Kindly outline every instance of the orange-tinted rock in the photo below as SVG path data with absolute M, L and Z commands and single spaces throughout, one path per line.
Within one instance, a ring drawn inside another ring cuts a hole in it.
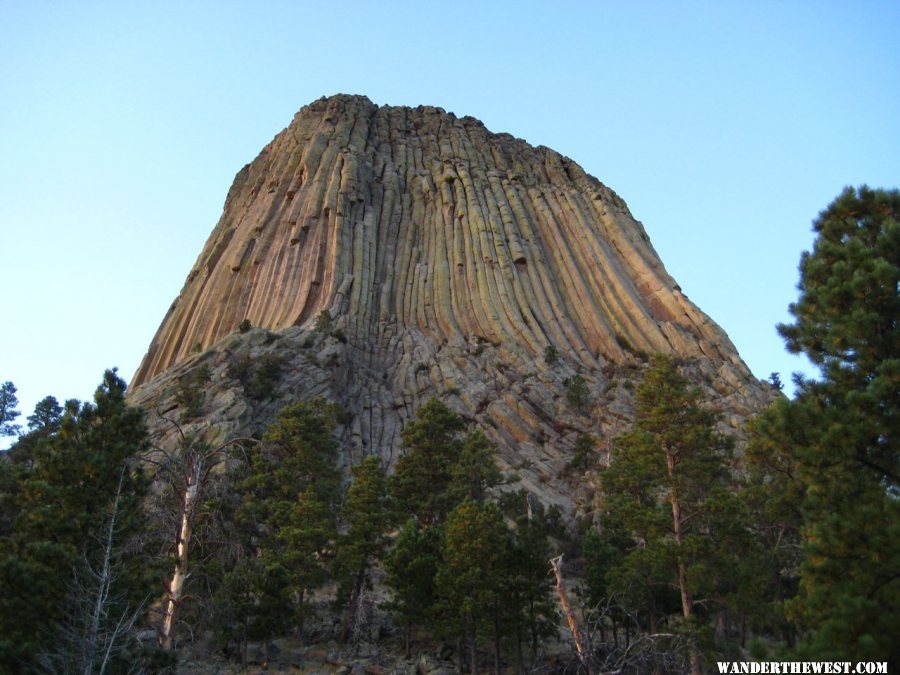
M 586 430 L 606 439 L 629 425 L 634 387 L 648 353 L 662 352 L 680 355 L 733 427 L 763 407 L 773 393 L 753 377 L 724 332 L 681 293 L 622 199 L 568 158 L 504 134 L 490 133 L 477 119 L 456 117 L 437 108 L 378 107 L 364 97 L 336 96 L 310 103 L 234 180 L 222 214 L 134 377 L 132 399 L 150 409 L 172 407 L 174 384 L 201 361 L 213 372 L 203 425 L 222 436 L 260 429 L 281 405 L 315 394 L 339 400 L 355 417 L 341 432 L 352 462 L 372 451 L 392 462 L 399 451 L 400 429 L 426 397 L 441 395 L 500 446 L 502 466 L 520 476 L 522 486 L 565 507 L 571 506 L 569 490 L 560 477 L 575 437 Z M 227 369 L 236 356 L 260 358 L 274 354 L 286 364 L 272 401 L 249 401 Z M 565 380 L 578 372 L 587 380 L 593 404 L 586 413 L 575 413 L 565 402 Z M 314 333 L 315 318 L 326 308 L 343 334 L 341 340 Z M 243 320 L 280 336 L 272 343 L 264 332 L 234 333 Z M 546 364 L 542 354 L 550 345 L 560 354 L 558 363 Z

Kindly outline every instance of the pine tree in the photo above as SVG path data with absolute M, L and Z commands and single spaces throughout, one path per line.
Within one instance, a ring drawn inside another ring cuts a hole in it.
M 327 581 L 330 552 L 337 535 L 336 512 L 340 489 L 340 473 L 336 467 L 338 446 L 333 436 L 333 407 L 319 400 L 300 403 L 283 409 L 263 436 L 263 443 L 252 449 L 246 476 L 237 488 L 243 500 L 235 516 L 242 527 L 251 530 L 256 550 L 247 552 L 250 556 L 259 558 L 267 569 L 283 568 L 287 590 L 282 599 L 293 611 L 295 619 L 301 623 L 307 612 L 306 600 L 309 592 Z
M 443 534 L 441 526 L 422 527 L 412 517 L 402 528 L 385 561 L 388 585 L 393 589 L 394 594 L 390 607 L 404 625 L 406 654 L 410 655 L 413 626 L 430 627 L 434 625 L 435 611 L 437 600 L 436 576 L 442 559 L 442 540 Z
M 708 569 L 718 564 L 720 526 L 732 500 L 726 489 L 727 473 L 723 464 L 731 444 L 716 431 L 716 415 L 703 406 L 699 389 L 691 388 L 679 373 L 673 358 L 658 355 L 651 359 L 651 364 L 637 390 L 634 429 L 615 440 L 613 461 L 602 475 L 606 521 L 621 525 L 633 538 L 635 546 L 617 570 L 619 585 L 643 586 L 652 632 L 659 612 L 653 586 L 673 585 L 678 591 L 682 618 L 689 629 L 697 623 L 697 592 L 710 593 Z M 699 653 L 691 649 L 691 671 L 700 672 Z
M 807 443 L 817 424 L 800 408 L 783 398 L 778 400 L 767 410 L 752 421 L 748 428 L 750 438 L 744 453 L 746 479 L 741 498 L 749 512 L 748 526 L 762 553 L 755 559 L 758 587 L 757 604 L 750 622 L 758 632 L 779 636 L 786 645 L 794 646 L 797 628 L 787 615 L 787 602 L 798 593 L 802 550 L 803 506 L 806 491 L 793 448 Z M 745 556 L 744 563 L 749 564 L 749 559 Z
M 198 593 L 189 593 L 189 588 L 199 582 L 197 573 L 208 553 L 201 553 L 208 534 L 210 520 L 215 520 L 214 511 L 210 509 L 209 498 L 219 482 L 219 468 L 228 458 L 228 453 L 241 441 L 233 440 L 214 446 L 197 437 L 184 435 L 174 421 L 180 436 L 180 443 L 173 452 L 156 447 L 144 460 L 154 466 L 156 487 L 151 503 L 158 536 L 162 541 L 163 550 L 172 558 L 174 564 L 166 577 L 165 600 L 162 619 L 158 627 L 158 642 L 164 650 L 174 650 L 177 624 L 185 618 L 183 604 L 188 597 L 197 597 Z
M 12 422 L 21 414 L 16 408 L 18 404 L 18 400 L 16 395 L 17 389 L 12 382 L 8 381 L 0 385 L 0 436 L 13 436 L 17 434 L 20 427 Z
M 486 635 L 493 636 L 495 670 L 500 671 L 500 642 L 504 634 L 504 620 L 508 611 L 506 591 L 509 577 L 511 539 L 497 504 L 466 500 L 453 509 L 446 519 L 442 560 L 434 583 L 438 589 L 441 621 L 440 628 L 445 635 L 458 635 L 469 648 L 471 672 L 478 672 L 477 649 L 479 638 Z
M 338 539 L 335 565 L 339 582 L 339 601 L 346 606 L 348 614 L 344 629 L 344 639 L 348 638 L 356 625 L 359 605 L 366 587 L 371 566 L 378 560 L 382 559 L 388 543 L 388 531 L 394 516 L 387 485 L 387 477 L 378 456 L 370 455 L 360 464 L 351 470 L 352 482 L 348 490 L 341 516 L 346 526 L 346 532 Z
M 421 522 L 428 524 L 440 521 L 452 510 L 456 497 L 450 493 L 453 480 L 453 466 L 460 453 L 463 444 L 460 435 L 464 428 L 463 420 L 438 399 L 430 399 L 417 411 L 417 419 L 407 424 L 402 431 L 402 442 L 404 453 L 397 462 L 391 485 L 391 491 L 404 511 L 417 517 Z
M 56 398 L 52 396 L 47 396 L 36 404 L 33 414 L 27 417 L 29 433 L 38 432 L 52 433 L 58 430 L 62 418 L 63 408 L 59 404 Z
M 500 514 L 496 506 L 487 502 L 489 490 L 500 482 L 501 475 L 495 461 L 496 449 L 480 430 L 472 430 L 463 437 L 464 421 L 439 400 L 432 399 L 419 409 L 416 419 L 405 427 L 402 434 L 404 450 L 389 485 L 401 511 L 413 517 L 402 530 L 387 559 L 388 582 L 395 592 L 393 608 L 407 627 L 407 646 L 413 623 L 429 627 L 444 635 L 455 635 L 468 641 L 473 651 L 475 635 L 490 632 L 494 637 L 495 657 L 499 660 L 500 641 L 524 621 L 522 606 L 533 596 L 524 597 L 533 589 L 524 582 L 514 589 L 513 538 L 501 519 L 496 522 L 496 558 L 485 571 L 484 579 L 491 579 L 491 607 L 472 614 L 472 599 L 464 597 L 461 578 L 462 548 L 466 528 L 487 527 L 488 520 Z M 452 529 L 449 523 L 450 514 L 457 514 Z M 539 622 L 537 603 L 533 621 Z M 486 533 L 472 531 L 471 536 L 476 537 Z M 509 591 L 501 603 L 502 589 Z M 505 572 L 506 587 L 500 582 Z
M 249 642 L 268 640 L 274 635 L 286 633 L 294 623 L 295 617 L 291 603 L 285 601 L 290 595 L 287 570 L 276 562 L 270 564 L 262 558 L 242 556 L 220 567 L 216 576 L 217 582 L 209 609 L 213 614 L 209 623 L 223 642 L 237 644 L 244 664 L 247 664 L 247 647 Z
M 526 670 L 523 649 L 525 641 L 529 644 L 532 659 L 536 659 L 541 641 L 557 634 L 558 616 L 549 594 L 553 583 L 549 561 L 552 556 L 548 538 L 554 532 L 544 506 L 531 496 L 520 492 L 515 496 L 526 501 L 526 509 L 520 509 L 512 516 L 516 527 L 510 532 L 511 538 L 504 567 L 507 575 L 503 585 L 505 620 L 510 636 L 515 638 L 516 649 L 520 670 Z
M 54 645 L 84 648 L 83 654 L 62 654 L 70 665 L 84 659 L 93 664 L 99 647 L 103 633 L 112 628 L 107 624 L 140 607 L 150 593 L 157 570 L 146 559 L 137 543 L 144 527 L 143 500 L 149 484 L 135 459 L 146 449 L 147 435 L 142 412 L 125 403 L 125 383 L 112 371 L 107 371 L 92 403 L 69 404 L 55 432 L 23 437 L 22 445 L 11 448 L 5 463 L 12 493 L 8 501 L 12 528 L 3 532 L 0 577 L 0 665 L 12 671 L 35 666 L 38 655 L 55 653 Z M 72 606 L 87 608 L 96 620 L 81 621 L 71 613 Z
M 815 632 L 809 641 L 809 653 L 819 658 L 835 657 L 850 660 L 886 660 L 900 665 L 900 553 L 900 342 L 900 191 L 846 188 L 812 223 L 817 236 L 812 251 L 801 256 L 800 299 L 790 307 L 795 323 L 778 327 L 791 351 L 805 353 L 821 370 L 820 380 L 800 381 L 795 400 L 790 403 L 791 418 L 772 412 L 773 442 L 780 437 L 788 448 L 803 488 L 802 506 L 805 552 L 799 597 L 791 604 L 795 618 Z M 784 424 L 798 420 L 805 426 L 802 436 Z
M 450 481 L 448 489 L 448 504 L 454 506 L 467 498 L 477 502 L 483 502 L 487 498 L 488 490 L 500 482 L 501 474 L 496 464 L 496 448 L 481 431 L 476 429 L 467 433 L 457 456 L 450 467 Z

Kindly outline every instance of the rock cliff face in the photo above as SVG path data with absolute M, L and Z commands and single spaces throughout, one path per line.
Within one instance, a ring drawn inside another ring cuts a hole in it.
M 179 405 L 177 391 L 205 364 L 207 394 L 192 423 L 223 434 L 251 431 L 266 423 L 278 407 L 295 399 L 320 393 L 341 402 L 355 415 L 343 430 L 348 464 L 373 451 L 390 461 L 397 453 L 401 425 L 429 395 L 439 395 L 498 442 L 504 467 L 546 498 L 571 508 L 574 488 L 560 476 L 575 436 L 588 430 L 606 439 L 629 422 L 631 390 L 648 352 L 678 354 L 698 381 L 704 383 L 733 426 L 763 406 L 772 393 L 751 375 L 724 332 L 686 298 L 664 268 L 643 229 L 617 195 L 566 157 L 504 134 L 493 134 L 472 117 L 458 118 L 438 108 L 378 107 L 364 97 L 336 96 L 310 103 L 234 180 L 221 217 L 157 333 L 132 383 L 136 403 L 170 410 Z M 280 366 L 271 392 L 248 391 L 248 376 L 266 359 Z M 578 373 L 588 383 L 590 404 L 578 412 L 565 401 L 565 381 Z M 328 330 L 314 330 L 323 309 L 334 319 Z M 543 356 L 548 346 L 560 354 L 557 363 L 547 363 Z M 244 319 L 255 329 L 236 332 Z

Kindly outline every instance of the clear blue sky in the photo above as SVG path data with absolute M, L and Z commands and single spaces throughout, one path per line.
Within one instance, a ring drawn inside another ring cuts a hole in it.
M 788 318 L 786 307 L 795 298 L 799 255 L 811 245 L 810 222 L 846 184 L 897 187 L 900 175 L 900 2 L 890 1 L 727 2 L 228 2 L 113 2 L 0 0 L 0 251 L 5 276 L 0 337 L 0 380 L 17 384 L 24 418 L 43 395 L 89 399 L 105 367 L 116 366 L 129 379 L 218 217 L 232 178 L 308 101 L 337 92 L 365 94 L 378 104 L 436 105 L 568 155 L 620 194 L 646 229 L 671 274 L 694 301 L 726 330 L 758 377 L 802 369 L 803 362 L 787 355 L 773 325 Z

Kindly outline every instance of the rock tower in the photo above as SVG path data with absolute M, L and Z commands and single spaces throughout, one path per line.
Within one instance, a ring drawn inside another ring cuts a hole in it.
M 202 366 L 209 380 L 203 404 L 194 422 L 225 434 L 258 429 L 286 402 L 316 394 L 340 401 L 354 416 L 343 430 L 348 464 L 373 451 L 392 461 L 398 451 L 401 426 L 429 396 L 440 396 L 500 445 L 503 468 L 516 474 L 527 488 L 569 508 L 576 489 L 560 477 L 575 438 L 588 430 L 604 440 L 627 425 L 631 412 L 631 391 L 649 352 L 678 355 L 733 426 L 765 405 L 772 393 L 750 373 L 725 333 L 683 295 L 622 199 L 567 157 L 504 134 L 491 133 L 474 117 L 459 118 L 439 108 L 377 106 L 364 97 L 338 95 L 309 104 L 235 177 L 220 219 L 155 336 L 133 382 L 133 399 L 147 407 L 174 409 L 176 387 Z M 279 367 L 270 392 L 254 401 L 232 364 L 243 358 L 244 374 L 267 357 Z M 566 385 L 577 374 L 589 385 L 589 406 L 577 412 L 566 402 Z M 241 333 L 242 321 L 254 328 Z

